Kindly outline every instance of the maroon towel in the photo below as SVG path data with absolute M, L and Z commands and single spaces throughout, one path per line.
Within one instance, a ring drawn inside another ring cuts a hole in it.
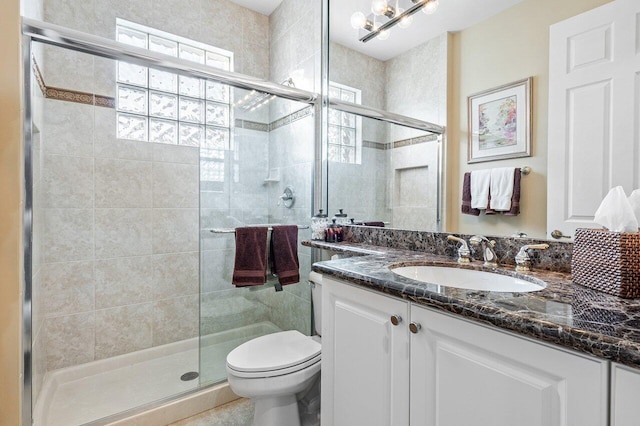
M 363 224 L 364 226 L 381 227 L 385 227 L 385 226 L 384 222 L 378 221 L 372 221 L 370 222 L 364 222 Z
M 471 174 L 472 173 L 468 172 L 464 174 L 462 196 L 462 201 L 461 212 L 464 214 L 479 216 L 481 211 L 478 209 L 471 208 L 471 186 L 470 182 Z
M 285 225 L 281 226 L 273 226 L 271 238 L 272 273 L 277 276 L 280 284 L 285 285 L 299 282 L 299 264 L 297 248 L 298 229 L 297 225 Z
M 520 205 L 521 183 L 521 169 L 516 167 L 514 174 L 514 185 L 512 197 L 511 202 L 511 206 L 510 210 L 503 213 L 506 216 L 515 216 L 519 215 L 520 211 Z
M 241 227 L 235 229 L 236 247 L 235 260 L 232 283 L 238 287 L 262 285 L 266 282 L 267 250 L 267 236 L 268 228 L 264 227 Z

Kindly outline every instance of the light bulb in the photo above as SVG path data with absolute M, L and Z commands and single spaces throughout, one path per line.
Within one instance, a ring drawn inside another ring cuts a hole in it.
M 371 11 L 376 15 L 383 15 L 387 10 L 387 0 L 374 0 L 372 4 Z
M 413 15 L 403 17 L 398 23 L 399 28 L 406 28 L 411 25 L 411 24 L 413 20 Z M 398 9 L 397 14 L 398 15 L 402 14 L 404 11 L 404 9 Z
M 426 4 L 423 8 L 422 10 L 425 14 L 429 15 L 434 13 L 438 8 L 439 4 L 439 0 L 428 0 Z
M 363 13 L 358 11 L 358 12 L 353 13 L 350 20 L 351 24 L 351 26 L 355 29 L 359 29 L 363 28 L 366 22 L 366 18 L 364 14 Z
M 389 38 L 390 34 L 391 33 L 387 30 L 383 30 L 378 33 L 377 38 L 380 40 L 385 40 Z

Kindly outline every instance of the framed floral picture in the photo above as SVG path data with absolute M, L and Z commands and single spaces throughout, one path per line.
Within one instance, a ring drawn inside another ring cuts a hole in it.
M 468 97 L 468 132 L 469 136 L 468 147 L 468 163 L 472 163 L 530 156 L 531 152 L 530 142 L 531 136 L 531 93 L 532 77 L 475 94 Z

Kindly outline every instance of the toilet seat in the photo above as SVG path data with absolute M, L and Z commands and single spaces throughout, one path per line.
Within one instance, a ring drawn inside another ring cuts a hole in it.
M 261 378 L 279 376 L 299 371 L 320 362 L 321 354 L 321 345 L 310 336 L 306 336 L 295 330 L 288 330 L 259 337 L 243 344 L 231 351 L 227 357 L 227 367 L 236 377 L 255 378 Z

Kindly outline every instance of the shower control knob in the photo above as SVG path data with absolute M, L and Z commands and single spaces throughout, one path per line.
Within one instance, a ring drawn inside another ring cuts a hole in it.
M 395 326 L 399 325 L 402 321 L 402 317 L 398 315 L 392 315 L 390 319 L 391 323 Z
M 409 326 L 410 331 L 415 334 L 418 333 L 421 328 L 421 326 L 420 324 L 415 322 L 411 322 Z

